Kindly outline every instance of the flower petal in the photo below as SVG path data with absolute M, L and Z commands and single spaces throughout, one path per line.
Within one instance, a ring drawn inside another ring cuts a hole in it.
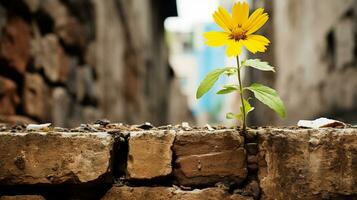
M 253 13 L 243 25 L 243 29 L 246 30 L 247 30 L 247 35 L 254 33 L 256 31 L 264 25 L 269 18 L 267 13 L 263 13 L 264 11 L 264 9 L 263 8 L 259 8 Z
M 233 22 L 232 18 L 228 12 L 227 10 L 220 6 L 217 11 L 213 14 L 213 17 L 215 21 L 220 27 L 226 31 L 228 31 L 232 30 L 233 26 Z
M 206 39 L 206 44 L 209 46 L 222 46 L 227 44 L 229 37 L 228 33 L 223 32 L 211 31 L 210 32 L 206 32 L 205 31 L 204 36 Z
M 265 52 L 267 48 L 266 47 L 270 42 L 266 37 L 259 35 L 249 35 L 244 41 L 243 39 L 243 44 L 248 50 L 254 54 L 257 52 Z
M 249 12 L 249 7 L 248 3 L 244 2 L 243 3 L 239 2 L 234 4 L 232 10 L 232 14 L 233 22 L 235 26 L 242 25 L 248 20 Z
M 246 34 L 248 35 L 253 33 L 260 29 L 264 24 L 268 21 L 269 17 L 267 13 L 265 13 L 261 15 L 254 21 L 256 22 L 253 22 L 251 27 L 248 30 Z
M 229 40 L 228 45 L 227 43 L 226 53 L 228 57 L 237 56 L 239 56 L 241 52 L 242 46 L 242 42 L 240 41 Z

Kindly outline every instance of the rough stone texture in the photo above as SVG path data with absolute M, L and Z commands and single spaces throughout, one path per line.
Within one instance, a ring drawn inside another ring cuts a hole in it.
M 65 132 L 61 133 L 55 132 L 27 133 L 16 133 L 0 132 L 0 185 L 39 184 L 84 183 L 97 180 L 111 171 L 111 153 L 113 146 L 113 140 L 111 136 L 106 133 L 99 132 L 93 133 L 87 133 Z
M 93 3 L 96 16 L 96 37 L 95 42 L 96 52 L 95 63 L 99 66 L 97 69 L 100 88 L 102 88 L 99 101 L 101 110 L 106 117 L 115 121 L 125 121 L 129 123 L 149 121 L 155 124 L 166 124 L 167 120 L 168 104 L 169 93 L 160 91 L 169 91 L 170 76 L 167 58 L 167 49 L 164 38 L 164 33 L 163 20 L 168 16 L 176 15 L 175 10 L 166 9 L 164 5 L 176 5 L 173 0 L 155 3 L 143 0 L 128 0 L 120 1 L 110 0 L 106 1 L 98 0 L 94 0 Z M 109 31 L 107 27 L 112 27 Z
M 0 115 L 14 115 L 16 112 L 16 107 L 20 102 L 19 103 L 20 100 L 17 94 L 17 86 L 15 82 L 10 79 L 0 76 Z
M 54 21 L 54 26 L 56 34 L 62 39 L 65 44 L 72 46 L 79 46 L 83 47 L 85 42 L 86 36 L 83 31 L 82 25 L 79 22 L 69 11 L 69 9 L 59 0 L 54 0 L 50 1 L 46 1 L 43 5 L 43 10 L 48 14 L 49 14 Z
M 259 174 L 260 184 L 263 194 L 262 198 L 267 200 L 274 199 L 282 200 L 295 199 L 307 199 L 311 200 L 326 199 L 357 199 L 357 129 L 321 129 L 317 130 L 301 129 L 297 130 L 279 129 L 267 129 L 258 132 L 260 153 L 260 162 Z
M 41 196 L 37 195 L 18 195 L 14 196 L 2 196 L 1 195 L 0 200 L 45 200 L 45 198 Z
M 357 43 L 356 38 L 357 11 L 352 9 L 357 4 L 357 0 L 317 0 L 313 1 L 307 0 L 275 0 L 277 1 L 265 1 L 273 5 L 274 37 L 276 40 L 272 43 L 275 53 L 275 65 L 277 66 L 276 83 L 276 87 L 284 102 L 287 108 L 288 118 L 283 121 L 284 124 L 296 124 L 297 120 L 304 119 L 315 118 L 321 116 L 340 119 L 346 122 L 355 123 L 355 119 L 354 115 L 356 108 L 355 102 L 357 93 L 357 82 L 355 78 L 357 76 L 356 59 L 356 53 L 355 48 Z M 270 122 L 272 118 L 263 116 L 266 122 Z M 300 17 L 303 12 L 304 17 Z
M 177 133 L 173 149 L 176 157 L 174 174 L 180 185 L 202 185 L 213 184 L 220 181 L 232 181 L 240 183 L 244 180 L 247 175 L 246 162 L 246 152 L 243 147 L 244 139 L 237 131 L 231 130 L 218 130 L 213 132 L 195 131 L 182 131 Z
M 53 123 L 57 126 L 68 127 L 67 120 L 70 107 L 71 100 L 69 95 L 65 89 L 61 87 L 58 87 L 53 89 L 52 94 L 52 107 L 51 105 L 52 111 L 52 117 Z
M 37 33 L 35 38 L 32 42 L 32 46 L 31 51 L 34 58 L 35 66 L 39 69 L 43 68 L 46 78 L 52 82 L 65 82 L 67 78 L 67 74 L 69 69 L 69 60 L 60 44 L 59 45 L 59 40 L 55 34 L 47 34 L 42 37 Z
M 191 191 L 187 191 L 179 190 L 174 188 L 166 187 L 112 187 L 102 199 L 103 200 L 121 199 L 130 200 L 145 200 L 149 199 L 162 200 L 170 199 L 168 200 L 203 200 L 201 199 L 210 200 L 251 200 L 254 198 L 238 195 L 236 194 L 232 195 L 218 188 L 210 188 L 199 190 L 198 189 Z
M 24 82 L 23 97 L 23 106 L 25 113 L 31 116 L 41 120 L 47 120 L 49 116 L 49 104 L 48 106 L 49 100 L 49 90 L 42 77 L 38 74 L 34 74 L 26 73 Z
M 29 73 L 36 74 L 42 78 L 50 91 L 57 87 L 64 87 L 69 95 L 71 108 L 67 110 L 65 121 L 51 118 L 61 116 L 58 110 L 55 104 L 46 107 L 45 102 L 37 101 L 34 110 L 29 109 L 29 102 L 25 99 L 28 95 L 20 95 L 20 105 L 15 109 L 4 104 L 9 102 L 8 98 L 2 99 L 1 108 L 7 107 L 10 111 L 7 115 L 25 115 L 44 123 L 50 121 L 54 122 L 58 126 L 74 126 L 91 119 L 106 118 L 112 121 L 118 121 L 128 123 L 140 123 L 144 121 L 149 121 L 155 125 L 166 124 L 169 120 L 177 122 L 181 119 L 191 117 L 183 96 L 178 94 L 181 91 L 169 92 L 161 92 L 170 90 L 173 75 L 170 70 L 167 49 L 164 32 L 164 22 L 165 18 L 176 15 L 176 0 L 161 1 L 127 0 L 120 1 L 114 0 L 103 1 L 99 0 L 14 0 L 12 1 L 0 1 L 0 76 L 5 76 L 16 82 L 19 89 L 26 87 L 23 83 L 27 81 L 23 75 Z M 47 100 L 53 95 L 49 92 L 43 97 Z M 43 109 L 38 107 L 45 107 L 48 112 L 45 117 Z M 183 98 L 171 98 L 173 93 Z
M 145 131 L 143 132 L 134 132 L 130 133 L 129 144 L 129 148 L 127 168 L 128 177 L 134 179 L 149 179 L 169 175 L 172 171 L 172 152 L 171 148 L 173 144 L 175 137 L 175 132 L 171 131 Z
M 14 16 L 9 18 L 5 27 L 3 31 L 2 36 L 0 39 L 0 58 L 6 60 L 11 68 L 18 73 L 22 74 L 25 72 L 30 54 L 30 42 L 31 32 L 29 26 L 22 18 Z M 5 66 L 0 66 L 3 67 Z
M 25 116 L 17 115 L 0 115 L 0 121 L 1 123 L 14 124 L 27 124 L 36 123 L 36 121 L 32 119 Z

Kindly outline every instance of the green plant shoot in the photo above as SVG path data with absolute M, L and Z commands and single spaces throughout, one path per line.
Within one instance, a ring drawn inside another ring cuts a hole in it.
M 246 123 L 248 114 L 254 110 L 249 101 L 251 97 L 245 98 L 247 92 L 251 92 L 255 98 L 273 110 L 282 118 L 284 118 L 286 114 L 283 102 L 275 90 L 271 88 L 258 83 L 254 83 L 247 87 L 243 86 L 241 74 L 243 69 L 248 68 L 252 68 L 263 71 L 271 72 L 275 72 L 274 68 L 267 63 L 258 59 L 250 59 L 240 61 L 239 56 L 241 53 L 243 45 L 248 51 L 254 54 L 258 52 L 265 52 L 270 42 L 267 38 L 261 35 L 253 34 L 258 30 L 268 21 L 269 17 L 267 13 L 264 13 L 264 9 L 260 8 L 256 9 L 249 17 L 249 5 L 245 2 L 242 3 L 238 2 L 233 5 L 232 10 L 232 15 L 222 7 L 219 7 L 217 11 L 213 14 L 213 18 L 219 27 L 220 26 L 224 31 L 211 31 L 204 34 L 208 46 L 218 47 L 219 46 L 227 46 L 226 53 L 228 57 L 236 57 L 237 65 L 236 67 L 227 67 L 215 69 L 206 75 L 206 76 L 200 84 L 196 93 L 196 98 L 199 99 L 212 88 L 219 78 L 223 75 L 231 76 L 236 74 L 237 78 L 238 84 L 233 84 L 223 85 L 221 89 L 216 93 L 220 95 L 235 92 L 239 94 L 241 102 L 240 111 L 239 113 L 227 113 L 225 118 L 232 119 L 237 119 L 241 121 L 243 132 L 246 132 L 247 122 Z

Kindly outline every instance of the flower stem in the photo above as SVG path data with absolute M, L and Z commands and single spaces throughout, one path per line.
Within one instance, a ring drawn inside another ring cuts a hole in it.
M 246 112 L 244 103 L 243 94 L 243 89 L 242 85 L 241 76 L 240 69 L 241 71 L 240 65 L 239 56 L 236 57 L 237 62 L 237 66 L 238 70 L 237 69 L 238 74 L 239 90 L 240 97 L 242 106 L 242 128 L 244 134 L 246 131 Z

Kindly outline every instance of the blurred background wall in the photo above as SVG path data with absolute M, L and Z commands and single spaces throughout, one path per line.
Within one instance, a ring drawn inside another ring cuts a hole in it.
M 0 0 L 0 11 L 0 120 L 5 122 L 24 121 L 51 122 L 59 126 L 72 126 L 102 118 L 106 118 L 116 122 L 139 123 L 149 121 L 155 124 L 165 124 L 169 121 L 181 121 L 191 116 L 185 103 L 185 98 L 180 96 L 180 90 L 170 88 L 177 88 L 172 71 L 169 66 L 167 46 L 165 42 L 163 21 L 170 16 L 177 16 L 176 4 L 175 0 L 20 0 Z M 177 105 L 170 106 L 171 95 Z M 172 113 L 171 107 L 177 111 Z M 176 93 L 169 93 L 174 89 Z
M 272 76 L 253 71 L 249 78 L 254 81 L 265 81 L 274 86 L 279 92 L 286 106 L 288 115 L 284 121 L 275 118 L 274 123 L 293 125 L 300 119 L 312 119 L 320 117 L 326 117 L 338 119 L 350 123 L 357 124 L 357 0 L 351 0 L 278 0 L 266 1 L 255 1 L 257 6 L 268 8 L 271 19 L 263 31 L 272 41 L 267 54 L 262 57 L 277 67 L 277 73 Z M 268 125 L 273 119 L 268 110 L 259 108 L 254 114 L 252 121 L 257 124 Z
M 225 57 L 224 48 L 212 48 L 205 46 L 202 35 L 204 31 L 220 29 L 213 22 L 211 15 L 220 4 L 229 10 L 234 1 L 229 0 L 52 0 L 0 0 L 0 122 L 52 122 L 58 126 L 73 126 L 103 118 L 118 122 L 133 123 L 141 123 L 148 121 L 156 125 L 186 121 L 195 124 L 203 125 L 207 123 L 232 125 L 237 123 L 225 119 L 225 112 L 236 111 L 239 106 L 239 99 L 235 94 L 217 97 L 214 91 L 197 101 L 195 97 L 195 91 L 200 81 L 208 71 L 218 67 L 234 65 L 234 61 Z M 277 74 L 266 73 L 250 70 L 243 73 L 246 84 L 250 82 L 260 82 L 276 88 L 284 101 L 288 112 L 287 119 L 279 120 L 273 112 L 263 106 L 258 102 L 253 102 L 256 109 L 249 118 L 250 124 L 259 125 L 294 125 L 300 119 L 313 119 L 321 116 L 339 119 L 351 123 L 357 123 L 357 0 L 257 0 L 249 2 L 252 7 L 264 7 L 271 18 L 261 31 L 272 42 L 265 54 L 250 55 L 244 52 L 242 57 L 262 58 L 277 67 Z M 221 78 L 220 83 L 235 81 Z

